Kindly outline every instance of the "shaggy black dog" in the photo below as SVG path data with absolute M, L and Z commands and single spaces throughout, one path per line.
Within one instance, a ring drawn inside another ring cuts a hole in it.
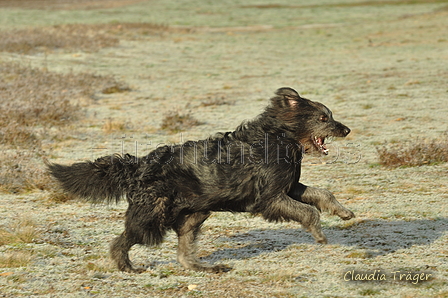
M 297 221 L 310 232 L 318 243 L 327 243 L 326 238 L 321 230 L 319 211 L 328 211 L 345 220 L 353 218 L 355 214 L 342 206 L 329 191 L 306 186 L 299 183 L 302 153 L 308 151 L 317 151 L 323 154 L 329 153 L 324 142 L 328 136 L 344 137 L 351 132 L 349 128 L 333 119 L 331 111 L 323 104 L 303 98 L 292 88 L 280 88 L 263 113 L 254 119 L 243 123 L 232 132 L 218 133 L 206 140 L 190 141 L 180 145 L 160 147 L 140 158 L 127 154 L 123 156 L 115 155 L 99 158 L 93 162 L 82 162 L 67 166 L 56 164 L 48 164 L 50 173 L 58 180 L 64 190 L 95 203 L 117 201 L 125 196 L 129 204 L 126 214 L 125 231 L 111 243 L 111 255 L 120 270 L 131 272 L 141 271 L 133 268 L 127 252 L 134 244 L 159 245 L 170 228 L 178 234 L 178 260 L 185 268 L 210 272 L 218 272 L 230 270 L 226 265 L 211 265 L 200 262 L 195 255 L 195 242 L 202 224 L 214 211 L 249 212 L 253 214 L 259 214 L 269 221 Z

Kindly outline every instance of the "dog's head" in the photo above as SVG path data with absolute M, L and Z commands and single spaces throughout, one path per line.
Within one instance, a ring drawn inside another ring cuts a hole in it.
M 328 154 L 328 149 L 326 148 L 325 141 L 327 137 L 345 137 L 350 133 L 350 129 L 346 126 L 339 122 L 334 120 L 332 113 L 325 105 L 303 98 L 294 90 L 287 87 L 277 89 L 276 96 L 271 99 L 271 106 L 268 107 L 267 111 L 270 116 L 281 120 L 294 135 L 296 140 L 304 147 L 306 152 L 317 151 L 323 154 Z

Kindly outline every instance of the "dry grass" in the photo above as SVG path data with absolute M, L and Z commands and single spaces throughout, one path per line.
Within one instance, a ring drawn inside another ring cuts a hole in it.
M 16 252 L 12 252 L 1 254 L 0 257 L 0 267 L 5 268 L 9 268 L 24 267 L 28 265 L 32 261 L 34 257 L 32 252 L 26 251 L 14 251 Z
M 48 198 L 50 202 L 59 203 L 65 203 L 71 201 L 73 201 L 77 199 L 77 197 L 73 195 L 62 191 L 59 185 L 55 185 L 55 186 L 48 196 Z M 55 183 L 54 180 L 51 180 L 51 182 L 48 182 L 53 184 Z
M 44 51 L 60 49 L 90 51 L 97 51 L 102 48 L 115 46 L 119 44 L 119 39 L 106 35 L 104 32 L 98 31 L 94 26 L 77 24 L 78 25 L 61 25 L 49 27 L 41 27 L 25 29 L 16 29 L 0 32 L 0 51 L 28 54 Z
M 117 84 L 115 84 L 104 88 L 101 92 L 104 94 L 109 94 L 120 93 L 132 90 L 129 87 Z
M 0 31 L 0 51 L 24 54 L 32 54 L 38 52 L 49 52 L 57 50 L 76 51 L 94 52 L 103 48 L 117 46 L 119 42 L 118 36 L 150 35 L 159 34 L 168 31 L 169 27 L 165 25 L 146 23 L 113 23 L 111 24 L 73 24 L 57 25 L 49 27 L 42 27 L 22 29 L 15 29 L 8 31 Z
M 40 236 L 39 229 L 35 221 L 25 216 L 20 217 L 8 225 L 4 227 L 0 227 L 0 246 L 3 245 L 19 243 L 31 243 Z
M 92 100 L 93 95 L 98 91 L 112 88 L 129 89 L 111 77 L 101 76 L 85 73 L 73 73 L 63 74 L 55 73 L 10 62 L 0 62 L 0 97 L 2 101 L 0 105 L 0 136 L 2 156 L 0 163 L 0 190 L 10 192 L 21 192 L 36 189 L 48 189 L 50 181 L 43 168 L 42 160 L 47 154 L 42 147 L 42 140 L 51 140 L 57 136 L 57 132 L 54 128 L 66 125 L 83 116 L 83 111 L 76 102 L 82 100 Z
M 190 31 L 187 29 L 178 29 L 172 28 L 167 25 L 163 24 L 145 23 L 112 23 L 110 24 L 100 24 L 96 25 L 102 28 L 110 34 L 127 37 L 138 35 L 159 35 L 167 32 L 174 31 Z
M 106 120 L 106 121 L 102 127 L 102 130 L 106 133 L 122 132 L 123 131 L 126 129 L 126 123 L 122 121 L 115 121 L 110 118 Z
M 375 0 L 377 1 L 368 1 L 341 3 L 316 4 L 294 5 L 270 4 L 244 5 L 240 7 L 244 8 L 273 9 L 281 9 L 285 8 L 289 9 L 294 8 L 318 8 L 322 7 L 326 8 L 333 7 L 352 7 L 373 6 L 396 5 L 424 4 L 427 3 L 445 3 L 445 0 L 403 0 L 381 1 Z
M 95 274 L 107 273 L 116 271 L 115 264 L 111 262 L 107 255 L 106 257 L 101 256 L 94 260 L 86 263 L 84 268 L 88 270 L 86 271 L 94 271 L 97 273 Z
M 60 124 L 75 119 L 78 115 L 79 108 L 70 101 L 71 96 L 87 95 L 86 90 L 77 86 L 82 84 L 83 78 L 87 84 L 88 78 L 79 77 L 75 75 L 62 75 L 28 67 L 21 66 L 17 63 L 2 62 L 0 72 L 0 94 L 3 100 L 0 104 L 0 126 L 5 127 L 13 124 L 19 128 L 23 128 L 35 124 L 45 125 Z M 5 133 L 2 133 L 2 141 L 8 141 L 9 139 Z
M 192 127 L 197 126 L 202 124 L 204 124 L 195 118 L 189 113 L 183 114 L 178 113 L 180 112 L 171 112 L 166 115 L 162 121 L 161 128 L 162 129 L 167 131 L 171 133 L 175 133 L 187 130 L 191 128 Z
M 9 62 L 2 62 L 0 65 L 0 95 L 2 99 L 2 103 L 0 103 L 0 125 L 3 127 L 13 124 L 24 127 L 40 125 L 44 126 L 64 124 L 76 119 L 81 114 L 80 108 L 72 99 L 90 98 L 99 90 L 111 90 L 112 87 L 121 90 L 130 89 L 116 81 L 113 77 L 101 76 L 85 73 L 76 73 L 61 74 L 21 65 L 17 63 Z M 8 137 L 2 134 L 3 141 Z
M 9 150 L 3 153 L 0 163 L 0 191 L 11 193 L 15 193 L 26 192 L 39 189 L 40 190 L 48 189 L 52 187 L 52 181 L 47 174 L 43 167 L 42 158 L 43 152 L 39 148 L 34 151 L 32 150 L 23 149 Z
M 215 98 L 213 99 L 209 99 L 200 103 L 202 104 L 199 106 L 206 107 L 213 106 L 230 105 L 234 105 L 235 103 L 234 101 L 230 101 L 225 99 L 226 98 Z
M 437 164 L 444 162 L 448 162 L 448 133 L 444 133 L 440 138 L 434 139 L 417 139 L 413 142 L 386 144 L 381 147 L 377 147 L 377 151 L 380 164 L 389 167 L 416 166 Z
M 65 1 L 57 0 L 38 0 L 40 1 L 32 0 L 2 0 L 0 3 L 0 7 L 15 7 L 29 9 L 60 9 L 64 10 L 79 9 L 87 9 L 85 10 L 104 8 L 112 8 L 130 5 L 141 2 L 145 0 L 63 0 Z

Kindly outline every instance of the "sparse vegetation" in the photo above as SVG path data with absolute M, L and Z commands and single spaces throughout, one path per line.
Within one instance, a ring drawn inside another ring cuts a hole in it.
M 0 161 L 0 191 L 12 193 L 26 192 L 38 189 L 42 190 L 47 189 L 52 185 L 51 181 L 44 169 L 42 159 L 45 154 L 42 148 L 36 146 L 34 150 L 23 147 L 16 149 L 5 149 L 1 160 Z
M 166 115 L 162 121 L 161 128 L 162 129 L 167 131 L 171 133 L 174 133 L 184 131 L 189 129 L 192 127 L 197 126 L 202 124 L 203 123 L 193 117 L 190 113 L 182 114 L 178 112 L 171 112 Z
M 359 293 L 360 295 L 365 296 L 371 296 L 375 295 L 380 294 L 381 291 L 376 289 L 370 288 L 365 288 L 367 289 L 360 290 Z
M 412 142 L 396 143 L 392 144 L 386 143 L 381 147 L 377 147 L 377 151 L 380 164 L 389 167 L 416 166 L 438 164 L 436 163 L 448 162 L 448 133 L 444 133 L 440 138 L 434 139 L 421 139 L 419 138 Z
M 412 4 L 433 3 L 444 3 L 443 0 L 398 0 L 390 1 L 386 0 L 384 1 L 368 1 L 350 2 L 318 4 L 293 5 L 271 4 L 246 5 L 240 6 L 243 8 L 271 9 L 275 9 L 308 8 L 315 8 L 344 7 L 352 7 L 373 6 L 396 5 L 408 5 Z
M 351 252 L 344 257 L 349 258 L 367 259 L 372 257 L 373 256 L 371 252 L 362 250 L 358 250 Z
M 234 101 L 226 100 L 225 97 L 221 97 L 219 98 L 210 98 L 206 100 L 201 103 L 201 106 L 205 107 L 212 106 L 229 105 L 233 105 L 234 103 Z
M 116 269 L 113 263 L 109 260 L 107 256 L 105 257 L 101 256 L 97 256 L 97 258 L 96 259 L 86 263 L 85 265 L 85 269 L 89 271 L 94 271 L 97 278 L 101 278 L 102 274 L 115 271 Z
M 128 87 L 118 82 L 112 77 L 102 76 L 86 73 L 73 73 L 63 74 L 51 72 L 28 66 L 24 66 L 13 62 L 2 62 L 0 70 L 0 95 L 2 98 L 2 103 L 0 103 L 0 125 L 5 128 L 11 129 L 15 126 L 19 129 L 28 129 L 39 126 L 44 127 L 55 125 L 62 125 L 74 120 L 82 114 L 79 105 L 76 103 L 82 98 L 90 99 L 98 90 L 108 90 L 112 87 L 120 89 L 128 89 Z M 9 136 L 1 131 L 2 141 L 15 140 Z
M 34 257 L 32 252 L 28 251 L 16 251 L 12 252 L 8 252 L 0 255 L 0 267 L 3 268 L 9 268 L 22 267 L 26 266 L 32 261 Z
M 102 33 L 87 25 L 62 25 L 58 26 L 24 29 L 16 29 L 9 31 L 4 31 L 0 32 L 0 51 L 11 52 L 23 54 L 31 54 L 36 52 L 60 49 L 68 49 L 70 50 L 77 49 L 85 51 L 96 51 L 102 48 L 114 46 L 118 45 L 119 39 L 108 36 L 104 33 Z
M 116 84 L 104 88 L 101 92 L 104 94 L 122 93 L 123 92 L 130 91 L 130 88 L 126 86 L 118 85 L 120 84 Z
M 35 221 L 25 216 L 23 216 L 11 222 L 6 226 L 0 228 L 0 246 L 2 245 L 18 243 L 32 243 L 35 239 L 39 237 L 40 234 L 39 229 Z
M 371 109 L 375 106 L 371 104 L 363 104 L 362 107 L 362 109 L 366 110 Z
M 36 189 L 44 189 L 49 187 L 50 181 L 43 168 L 42 159 L 48 154 L 41 144 L 43 140 L 51 140 L 59 132 L 55 128 L 67 125 L 83 116 L 83 112 L 78 102 L 82 100 L 90 101 L 96 91 L 107 89 L 111 87 L 125 89 L 129 87 L 108 76 L 101 76 L 85 73 L 73 73 L 63 74 L 51 72 L 12 62 L 0 62 L 0 96 L 3 100 L 0 104 L 0 139 L 2 144 L 1 148 L 3 155 L 0 165 L 0 190 L 10 192 L 21 192 Z
M 106 120 L 107 121 L 103 124 L 102 128 L 105 133 L 111 133 L 119 131 L 124 131 L 126 128 L 126 123 L 122 121 L 115 121 L 110 118 Z
M 145 23 L 113 23 L 109 24 L 72 24 L 58 25 L 47 27 L 41 27 L 22 29 L 15 29 L 8 31 L 0 31 L 0 51 L 24 54 L 32 54 L 38 52 L 44 52 L 58 50 L 95 52 L 103 48 L 117 46 L 119 43 L 117 36 L 127 36 L 131 37 L 136 35 L 158 35 L 171 29 L 168 26 L 159 24 Z
M 51 202 L 58 203 L 63 203 L 74 200 L 78 197 L 76 197 L 74 196 L 65 192 L 61 191 L 59 187 L 56 187 L 56 188 L 52 190 L 49 196 L 48 196 Z M 47 189 L 49 184 L 54 183 L 53 179 L 46 184 Z M 50 179 L 49 178 L 45 172 L 45 177 L 46 179 Z
M 17 7 L 29 9 L 67 9 L 65 10 L 74 9 L 87 9 L 112 8 L 121 6 L 128 5 L 135 3 L 142 2 L 143 0 L 90 0 L 66 0 L 62 1 L 58 0 L 51 0 L 29 1 L 11 0 L 9 1 L 0 1 L 0 7 Z

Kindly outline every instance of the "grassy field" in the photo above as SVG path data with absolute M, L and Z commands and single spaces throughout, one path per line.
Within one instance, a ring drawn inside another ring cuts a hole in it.
M 3 157 L 0 166 L 0 297 L 399 297 L 448 297 L 448 119 L 448 1 L 373 1 L 341 0 L 299 1 L 202 1 L 46 0 L 42 1 L 0 1 L 0 134 Z M 126 205 L 93 206 L 61 193 L 44 170 L 44 159 L 66 164 L 120 152 L 143 155 L 158 145 L 202 139 L 217 131 L 228 131 L 261 112 L 276 88 L 290 86 L 305 97 L 322 102 L 333 111 L 335 118 L 352 128 L 351 134 L 345 140 L 335 140 L 329 145 L 330 155 L 325 157 L 306 156 L 303 166 L 302 183 L 331 190 L 342 203 L 358 215 L 347 223 L 323 213 L 322 223 L 330 245 L 317 245 L 297 223 L 272 224 L 246 214 L 216 213 L 204 225 L 198 253 L 208 262 L 229 264 L 234 270 L 220 275 L 186 271 L 175 262 L 177 241 L 173 232 L 160 247 L 135 246 L 130 253 L 134 262 L 149 269 L 140 275 L 119 272 L 108 257 L 108 243 L 122 231 Z

